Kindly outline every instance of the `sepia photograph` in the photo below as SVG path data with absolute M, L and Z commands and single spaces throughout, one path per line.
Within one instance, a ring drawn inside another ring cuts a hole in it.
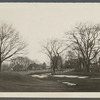
M 12 93 L 19 92 L 22 96 L 21 92 L 28 93 L 52 93 L 63 93 L 61 94 L 68 93 L 77 93 L 75 92 L 83 93 L 87 93 L 85 92 L 91 93 L 95 92 L 100 93 L 100 3 L 0 3 L 0 93 L 7 93 L 14 92 Z

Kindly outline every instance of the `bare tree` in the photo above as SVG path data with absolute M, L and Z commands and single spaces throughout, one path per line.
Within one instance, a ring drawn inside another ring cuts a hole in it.
M 80 24 L 76 26 L 74 30 L 69 32 L 66 34 L 68 38 L 68 34 L 70 37 L 69 36 L 70 43 L 73 45 L 71 45 L 73 50 L 75 51 L 79 58 L 82 58 L 83 63 L 84 61 L 83 65 L 86 69 L 88 73 L 90 71 L 89 68 L 90 70 L 90 65 L 93 59 L 99 54 L 100 50 L 100 25 L 96 24 L 98 25 L 81 24 Z
M 21 52 L 25 49 L 26 45 L 25 42 L 22 42 L 19 36 L 19 33 L 17 32 L 16 31 L 12 26 L 13 25 L 3 24 L 0 26 L 0 72 L 1 70 L 2 62 L 18 54 L 23 53 Z
M 74 52 L 70 50 L 69 50 L 65 56 L 66 61 L 67 60 L 76 59 L 77 58 Z
M 22 70 L 26 70 L 30 64 L 31 65 L 34 64 L 34 61 L 31 60 L 27 57 L 17 56 L 16 58 L 12 58 L 10 63 L 11 67 L 14 67 L 12 68 L 19 66 L 19 65 L 23 66 L 22 69 Z
M 43 49 L 43 53 L 45 53 L 49 58 L 50 59 L 52 72 L 55 73 L 55 69 L 57 68 L 57 61 L 60 56 L 61 58 L 61 55 L 67 48 L 62 40 L 56 39 L 52 39 L 50 40 L 46 41 L 48 42 L 44 42 L 46 43 L 42 45 Z

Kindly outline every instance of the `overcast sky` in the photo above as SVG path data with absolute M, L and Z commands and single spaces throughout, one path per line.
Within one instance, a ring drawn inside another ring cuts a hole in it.
M 70 3 L 72 4 L 66 3 L 27 3 L 16 3 L 10 4 L 4 3 L 6 4 L 1 3 L 0 6 L 0 22 L 11 24 L 20 32 L 20 34 L 23 38 L 28 44 L 27 50 L 28 48 L 28 52 L 27 56 L 33 60 L 36 59 L 40 61 L 41 62 L 47 61 L 47 59 L 46 55 L 45 55 L 40 52 L 41 50 L 41 44 L 40 46 L 41 41 L 43 41 L 49 38 L 62 38 L 67 30 L 69 30 L 76 24 L 82 22 L 96 23 L 100 23 L 100 4 L 92 3 L 82 3 Z

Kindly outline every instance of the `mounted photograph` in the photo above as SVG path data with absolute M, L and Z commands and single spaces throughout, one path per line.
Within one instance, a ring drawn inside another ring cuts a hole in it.
M 16 93 L 14 92 L 21 93 L 50 93 L 68 93 L 72 94 L 77 92 L 81 93 L 85 93 L 100 92 L 100 4 L 98 3 L 0 3 L 0 93 Z

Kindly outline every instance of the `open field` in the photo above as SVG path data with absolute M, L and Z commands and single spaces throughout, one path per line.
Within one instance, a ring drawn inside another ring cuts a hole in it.
M 77 73 L 72 73 L 74 75 L 71 75 L 71 73 L 68 73 L 70 75 L 66 76 L 56 76 L 50 75 L 47 77 L 42 78 L 34 77 L 30 77 L 32 76 L 28 73 L 31 73 L 32 75 L 32 72 L 25 72 L 19 71 L 21 72 L 0 72 L 0 92 L 100 92 L 100 75 L 99 73 L 94 75 L 90 74 L 85 74 L 86 77 L 85 78 L 83 73 L 78 73 L 78 75 L 75 74 Z M 38 72 L 38 74 L 33 72 L 33 76 L 34 75 L 40 75 Z
M 29 75 L 25 75 L 25 74 L 23 75 L 18 73 L 10 72 L 2 72 L 4 73 L 0 73 L 0 92 L 39 92 L 54 91 L 65 91 L 66 89 L 64 85 L 56 82 L 56 81 L 43 80 L 35 78 L 33 78 Z

